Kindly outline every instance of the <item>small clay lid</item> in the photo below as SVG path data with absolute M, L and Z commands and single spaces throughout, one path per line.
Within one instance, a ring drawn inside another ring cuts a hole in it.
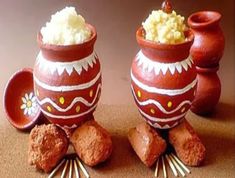
M 39 118 L 41 112 L 37 103 L 33 88 L 33 70 L 30 68 L 25 68 L 18 71 L 14 74 L 12 76 L 9 80 L 6 86 L 4 93 L 4 106 L 5 112 L 7 116 L 8 121 L 16 128 L 22 130 L 30 129 L 31 128 L 35 125 Z

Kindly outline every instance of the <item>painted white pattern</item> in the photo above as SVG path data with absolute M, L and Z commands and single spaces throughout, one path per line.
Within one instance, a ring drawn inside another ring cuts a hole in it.
M 44 99 L 40 101 L 38 100 L 39 105 L 41 105 L 41 106 L 47 103 L 49 103 L 56 109 L 61 112 L 65 112 L 69 110 L 78 102 L 80 102 L 89 107 L 93 105 L 95 102 L 98 96 L 99 91 L 101 88 L 101 84 L 99 84 L 96 91 L 95 97 L 93 99 L 91 103 L 90 103 L 85 99 L 82 97 L 78 97 L 74 98 L 70 105 L 66 108 L 65 109 L 60 107 L 61 106 L 59 106 L 49 98 L 44 98 Z
M 152 126 L 156 128 L 165 129 L 169 129 L 174 127 L 179 124 L 179 122 L 175 122 L 172 126 L 170 126 L 167 124 L 166 124 L 163 126 L 159 125 L 158 123 L 154 123 L 154 124 L 149 121 L 146 122 L 148 123 Z
M 29 93 L 31 94 L 25 93 L 25 95 L 26 96 L 22 97 L 22 103 L 23 103 L 20 107 L 23 111 L 24 109 L 24 115 L 28 115 L 31 116 L 35 115 L 38 111 L 39 109 L 38 105 L 36 101 L 36 96 L 34 96 L 33 92 Z
M 176 108 L 170 111 L 167 111 L 158 101 L 151 99 L 149 99 L 145 101 L 139 101 L 136 95 L 132 85 L 131 86 L 132 92 L 135 99 L 137 101 L 139 105 L 144 106 L 151 104 L 153 104 L 165 114 L 171 114 L 175 112 L 180 109 L 183 105 L 187 104 L 191 105 L 191 101 L 187 100 L 182 101 Z
M 158 88 L 146 85 L 147 84 L 144 84 L 134 77 L 133 73 L 132 72 L 131 70 L 131 78 L 136 85 L 142 89 L 148 92 L 153 93 L 159 94 L 172 96 L 179 95 L 185 93 L 195 86 L 197 82 L 197 79 L 196 78 L 189 84 L 183 88 L 179 89 L 166 89 Z
M 98 103 L 96 103 L 96 104 L 92 106 L 89 110 L 85 111 L 85 112 L 73 115 L 55 115 L 48 112 L 42 109 L 41 110 L 43 113 L 44 114 L 52 118 L 61 119 L 69 119 L 78 118 L 85 115 L 90 113 L 91 111 L 95 109 Z
M 47 90 L 59 92 L 73 91 L 78 90 L 82 90 L 90 87 L 96 83 L 99 79 L 101 76 L 101 72 L 99 72 L 96 76 L 95 78 L 90 81 L 89 82 L 77 85 L 61 86 L 55 86 L 49 85 L 45 83 L 44 83 L 41 81 L 34 75 L 34 80 L 36 83 L 38 85 L 43 88 Z
M 184 60 L 179 62 L 171 63 L 162 63 L 154 61 L 145 56 L 141 50 L 137 53 L 136 59 L 138 66 L 141 66 L 142 64 L 143 69 L 149 71 L 147 72 L 151 72 L 154 71 L 156 75 L 159 75 L 160 71 L 161 71 L 164 76 L 168 70 L 169 70 L 172 75 L 174 75 L 177 70 L 179 74 L 180 73 L 184 70 L 187 71 L 189 67 L 192 68 L 193 61 L 192 60 L 190 56 Z
M 39 66 L 39 70 L 44 71 L 48 71 L 48 69 L 51 73 L 53 75 L 56 70 L 58 74 L 58 75 L 62 75 L 63 72 L 66 71 L 68 75 L 71 75 L 74 69 L 79 75 L 80 75 L 83 69 L 86 71 L 88 71 L 88 69 L 89 65 L 92 69 L 93 67 L 93 66 L 96 62 L 97 56 L 94 52 L 88 56 L 82 59 L 73 61 L 71 62 L 54 62 L 50 61 L 43 57 L 42 52 L 39 52 L 38 57 L 37 55 L 37 60 L 36 64 Z
M 139 108 L 138 108 L 140 113 L 148 119 L 155 122 L 168 122 L 175 121 L 185 116 L 187 114 L 185 113 L 169 118 L 159 118 L 151 116 L 147 114 Z
M 63 125 L 63 127 L 62 127 L 58 124 L 56 124 L 58 127 L 70 129 L 77 128 L 79 126 L 75 124 L 71 125 L 73 126 Z

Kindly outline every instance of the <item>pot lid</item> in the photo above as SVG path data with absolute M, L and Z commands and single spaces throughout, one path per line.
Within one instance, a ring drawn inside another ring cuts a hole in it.
M 25 130 L 31 128 L 35 125 L 39 118 L 41 112 L 36 100 L 36 96 L 34 95 L 33 86 L 33 69 L 29 68 L 23 68 L 12 75 L 7 84 L 4 93 L 4 106 L 5 112 L 7 116 L 8 121 L 16 128 L 21 130 Z

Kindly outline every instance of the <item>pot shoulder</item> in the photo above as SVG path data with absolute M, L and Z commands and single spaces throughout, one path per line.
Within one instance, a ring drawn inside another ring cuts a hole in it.
M 196 65 L 202 67 L 214 66 L 214 65 L 218 64 L 218 63 L 223 55 L 225 44 L 225 39 L 222 31 L 219 27 L 217 30 L 205 31 L 198 31 L 194 30 L 194 36 L 195 34 L 194 42 L 191 48 L 190 53 Z
M 152 60 L 146 57 L 141 57 L 137 54 L 132 62 L 131 73 L 134 76 L 139 80 L 144 83 L 153 86 L 161 88 L 165 88 L 174 89 L 181 88 L 185 86 L 196 78 L 196 71 L 195 66 L 190 56 L 188 58 L 181 61 L 170 63 L 162 63 L 155 60 Z

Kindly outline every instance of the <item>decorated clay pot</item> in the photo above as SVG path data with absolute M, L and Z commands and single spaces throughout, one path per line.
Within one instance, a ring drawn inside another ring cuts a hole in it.
M 193 31 L 195 37 L 194 42 L 191 48 L 190 53 L 193 59 L 196 66 L 201 67 L 216 67 L 218 64 L 223 54 L 225 43 L 225 41 L 223 33 L 219 25 L 220 19 L 221 19 L 221 15 L 217 12 L 211 11 L 200 11 L 202 12 L 197 12 L 191 15 L 188 19 L 188 23 L 191 28 Z
M 189 109 L 194 98 L 196 85 L 197 84 L 195 67 L 189 55 L 189 51 L 193 41 L 193 35 L 191 31 L 187 31 L 185 34 L 187 39 L 184 43 L 176 44 L 163 44 L 150 41 L 144 38 L 145 32 L 142 27 L 137 30 L 136 37 L 137 41 L 141 49 L 136 56 L 133 62 L 131 70 L 131 84 L 132 92 L 140 113 L 149 124 L 156 128 L 167 129 L 174 127 L 182 120 L 183 120 L 186 114 Z
M 197 72 L 197 76 L 198 82 L 196 94 L 194 101 L 193 101 L 191 109 L 194 113 L 199 114 L 207 114 L 213 111 L 219 100 L 221 92 L 221 84 L 218 76 L 217 73 L 216 73 L 219 67 L 211 68 L 204 68 L 196 67 Z
M 93 118 L 93 114 L 100 96 L 101 90 L 101 75 L 99 59 L 98 58 L 94 51 L 94 46 L 97 36 L 95 28 L 88 24 L 86 25 L 92 30 L 92 35 L 89 40 L 81 44 L 71 45 L 58 45 L 42 44 L 42 37 L 40 33 L 38 35 L 38 42 L 40 49 L 34 68 L 34 88 L 42 113 L 47 117 L 50 122 L 64 126 L 75 127 L 80 123 L 88 119 Z

